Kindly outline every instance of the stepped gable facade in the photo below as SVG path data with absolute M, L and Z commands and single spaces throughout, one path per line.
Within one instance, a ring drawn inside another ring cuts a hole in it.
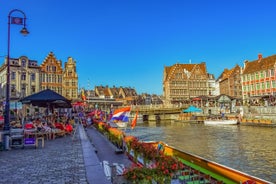
M 57 60 L 53 52 L 50 52 L 42 63 L 41 66 L 41 74 L 40 72 L 41 78 L 41 90 L 50 89 L 60 94 L 64 94 L 62 92 L 63 72 L 62 65 L 61 61 Z
M 74 61 L 72 57 L 68 57 L 68 59 L 65 63 L 63 74 L 63 84 L 62 95 L 67 98 L 73 100 L 78 98 L 78 75 L 76 69 L 76 61 Z

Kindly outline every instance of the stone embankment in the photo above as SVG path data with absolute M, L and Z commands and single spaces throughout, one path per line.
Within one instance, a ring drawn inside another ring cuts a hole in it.
M 265 106 L 250 106 L 252 107 L 244 106 L 240 106 L 234 108 L 230 110 L 226 110 L 225 114 L 228 118 L 232 119 L 233 118 L 237 118 L 241 109 L 243 112 L 243 117 L 241 122 L 239 122 L 243 125 L 248 125 L 269 126 L 276 126 L 276 108 L 273 106 L 263 107 Z M 181 113 L 179 116 L 178 120 L 182 120 L 186 121 L 191 120 L 198 122 L 203 122 L 205 118 L 209 116 L 211 114 L 216 115 L 220 115 L 220 107 L 204 107 L 202 113 L 198 113 L 196 119 L 196 121 L 194 116 L 190 114 Z

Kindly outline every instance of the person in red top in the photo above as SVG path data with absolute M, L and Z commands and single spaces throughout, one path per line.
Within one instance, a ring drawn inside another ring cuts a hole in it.
M 26 124 L 25 125 L 25 129 L 31 129 L 35 128 L 34 124 L 32 123 L 28 123 Z
M 55 121 L 55 126 L 57 129 L 64 130 L 65 129 L 62 123 L 56 122 Z
M 66 132 L 68 133 L 72 133 L 73 129 L 72 125 L 68 123 L 66 123 L 65 128 Z

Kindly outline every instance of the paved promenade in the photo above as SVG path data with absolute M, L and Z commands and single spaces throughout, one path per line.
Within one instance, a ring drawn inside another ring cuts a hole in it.
M 128 165 L 130 162 L 124 154 L 114 154 L 114 147 L 100 134 L 92 128 L 85 131 L 82 126 L 79 126 L 74 137 L 68 136 L 57 138 L 53 140 L 46 140 L 44 148 L 38 147 L 37 149 L 30 147 L 22 149 L 12 149 L 8 151 L 0 151 L 0 184 L 43 184 L 43 183 L 60 184 L 109 184 L 112 182 L 105 176 L 101 161 L 106 160 L 111 163 L 113 162 L 122 163 Z M 92 140 L 93 146 L 91 143 Z M 97 154 L 95 151 L 96 148 Z

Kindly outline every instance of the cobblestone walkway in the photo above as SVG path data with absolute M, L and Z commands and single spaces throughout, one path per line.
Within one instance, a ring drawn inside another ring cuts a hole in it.
M 44 184 L 48 183 L 55 184 L 84 184 L 88 183 L 86 177 L 86 171 L 84 163 L 83 156 L 81 141 L 79 137 L 79 133 L 78 131 L 75 138 L 73 141 L 71 136 L 62 137 L 51 140 L 46 140 L 44 148 L 40 147 L 36 149 L 31 147 L 24 148 L 12 149 L 8 151 L 0 151 L 0 183 L 11 184 Z

